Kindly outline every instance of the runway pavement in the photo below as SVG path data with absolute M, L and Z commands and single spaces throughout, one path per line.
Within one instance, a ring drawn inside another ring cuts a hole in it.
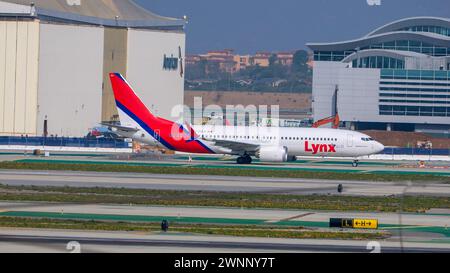
M 61 171 L 36 171 L 14 170 L 0 170 L 0 184 L 15 185 L 56 186 L 89 187 L 120 187 L 145 189 L 166 190 L 207 191 L 240 192 L 267 193 L 294 194 L 337 194 L 337 184 L 342 184 L 344 189 L 342 194 L 358 196 L 380 196 L 401 194 L 406 190 L 409 195 L 423 195 L 450 196 L 450 184 L 438 183 L 416 182 L 407 187 L 407 183 L 401 182 L 346 181 L 334 180 L 312 179 L 267 178 L 245 177 L 217 176 L 182 175 L 152 174 L 122 173 L 105 173 Z
M 189 207 L 143 206 L 63 204 L 35 202 L 1 202 L 0 207 L 0 216 L 8 215 L 8 211 L 22 216 L 35 212 L 34 217 L 54 217 L 60 219 L 92 219 L 120 221 L 161 221 L 161 219 L 170 219 L 170 221 L 202 223 L 228 223 L 241 224 L 245 223 L 279 225 L 297 225 L 315 229 L 327 229 L 329 217 L 358 218 L 378 218 L 381 230 L 389 230 L 395 236 L 377 242 L 381 245 L 381 252 L 402 252 L 400 238 L 405 252 L 450 252 L 450 233 L 447 229 L 450 217 L 449 210 L 434 210 L 427 214 L 402 214 L 402 226 L 399 225 L 399 215 L 395 213 L 370 213 L 348 212 L 282 210 L 270 209 L 245 209 Z M 311 240 L 196 235 L 182 233 L 110 232 L 97 232 L 70 230 L 34 229 L 0 228 L 0 252 L 16 253 L 27 252 L 50 252 L 67 253 L 67 243 L 74 241 L 80 243 L 82 252 L 106 253 L 111 252 L 182 253 L 271 252 L 370 252 L 367 248 L 368 241 L 334 240 Z M 401 238 L 399 232 L 402 227 Z
M 80 244 L 81 252 L 151 252 L 155 253 L 168 252 L 206 252 L 212 253 L 223 252 L 342 252 L 358 252 L 367 253 L 371 251 L 367 248 L 368 241 L 330 240 L 290 239 L 262 238 L 218 236 L 203 236 L 179 234 L 163 234 L 159 233 L 153 234 L 126 232 L 99 232 L 77 231 L 38 230 L 20 229 L 0 229 L 0 252 L 68 252 L 67 244 L 74 241 Z M 406 252 L 450 252 L 450 244 L 437 244 L 410 242 L 405 242 L 402 249 Z M 401 252 L 402 248 L 399 242 L 379 241 L 381 252 Z
M 279 226 L 277 227 L 296 226 L 314 230 L 331 231 L 336 232 L 337 230 L 328 228 L 330 218 L 377 219 L 379 223 L 379 230 L 393 234 L 386 242 L 397 242 L 401 239 L 405 242 L 418 242 L 443 245 L 450 244 L 450 231 L 448 227 L 450 223 L 450 210 L 432 210 L 427 213 L 385 213 L 297 210 L 277 209 L 250 209 L 203 207 L 184 207 L 178 206 L 174 207 L 162 206 L 139 206 L 88 204 L 89 205 L 33 202 L 1 202 L 0 207 L 0 216 L 60 219 L 89 220 L 124 222 L 147 222 L 158 223 L 165 219 L 172 223 L 210 224 L 219 225 L 225 224 L 234 225 Z
M 446 211 L 433 212 L 426 214 L 405 214 L 313 211 L 215 208 L 181 207 L 87 205 L 34 203 L 18 202 L 14 203 L 2 202 L 0 206 L 0 216 L 5 213 L 32 214 L 62 215 L 68 219 L 75 217 L 101 218 L 115 217 L 122 220 L 145 219 L 153 221 L 165 218 L 177 221 L 214 223 L 218 222 L 229 223 L 287 224 L 317 228 L 325 228 L 330 217 L 355 218 L 375 218 L 379 220 L 382 229 L 388 229 L 395 235 L 388 240 L 381 241 L 381 252 L 401 252 L 398 234 L 401 219 L 405 252 L 450 252 L 449 227 L 450 212 Z M 403 182 L 347 181 L 316 179 L 258 178 L 252 177 L 208 176 L 125 173 L 109 173 L 52 171 L 0 170 L 0 184 L 17 185 L 132 188 L 143 189 L 205 191 L 293 194 L 337 194 L 337 184 L 343 184 L 344 188 L 343 195 L 362 196 L 382 196 L 406 193 L 413 195 L 450 196 L 450 183 L 438 183 L 416 182 L 409 185 Z M 0 228 L 0 252 L 68 252 L 66 246 L 69 241 L 81 242 L 82 252 L 182 252 L 186 253 L 211 252 L 368 252 L 366 241 L 312 240 L 209 236 L 197 236 L 186 234 L 156 234 L 121 232 L 102 232 L 12 229 Z M 286 165 L 268 164 L 256 165 L 252 168 L 269 168 L 300 169 L 305 167 L 317 171 L 332 169 L 337 171 L 354 172 L 353 168 L 340 161 L 309 162 L 304 161 Z M 398 164 L 374 162 L 358 168 L 357 172 L 399 171 Z M 195 166 L 230 166 L 235 169 L 240 167 L 225 161 L 213 161 L 208 159 L 194 162 Z M 160 162 L 128 162 L 132 164 L 175 164 L 181 166 L 188 166 L 185 161 Z M 107 164 L 123 163 L 112 160 L 79 157 L 82 162 L 103 161 Z M 445 169 L 427 170 L 411 169 L 420 172 L 449 172 Z M 13 160 L 24 159 L 15 154 Z M 73 156 L 61 159 L 72 160 Z M 251 172 L 251 167 L 242 171 Z M 400 171 L 409 171 L 400 167 Z
M 228 169 L 242 169 L 243 171 L 260 170 L 295 170 L 315 172 L 355 173 L 390 174 L 428 174 L 450 176 L 450 167 L 447 161 L 427 161 L 424 168 L 419 168 L 418 161 L 402 161 L 361 159 L 359 168 L 352 167 L 352 159 L 309 158 L 300 158 L 294 162 L 275 163 L 261 162 L 255 158 L 253 165 L 238 165 L 233 158 L 220 156 L 194 156 L 190 162 L 187 156 L 181 155 L 152 155 L 128 154 L 111 156 L 103 155 L 63 154 L 46 157 L 38 157 L 29 155 L 11 154 L 4 154 L 0 153 L 0 161 L 14 161 L 22 163 L 43 163 L 60 164 L 67 163 L 72 164 L 105 165 L 121 165 L 151 167 L 188 167 L 205 168 Z
M 399 213 L 353 212 L 327 211 L 300 210 L 278 209 L 255 209 L 233 208 L 203 207 L 161 206 L 140 206 L 118 205 L 88 204 L 76 204 L 29 202 L 0 202 L 0 216 L 5 212 L 39 212 L 61 214 L 66 214 L 69 218 L 71 214 L 92 215 L 93 219 L 97 215 L 117 215 L 122 216 L 126 220 L 127 217 L 131 219 L 135 216 L 147 217 L 151 220 L 155 217 L 163 218 L 170 217 L 175 221 L 179 220 L 187 221 L 186 218 L 194 219 L 197 222 L 202 221 L 206 223 L 222 222 L 226 219 L 235 220 L 236 222 L 248 220 L 258 220 L 262 223 L 269 223 L 276 224 L 280 222 L 302 225 L 307 222 L 312 223 L 310 226 L 319 223 L 318 227 L 328 226 L 328 222 L 330 218 L 339 218 L 378 219 L 383 226 L 389 225 L 389 228 L 399 225 Z M 450 210 L 444 211 L 437 213 L 432 211 L 431 213 L 406 213 L 402 214 L 402 225 L 406 226 L 437 227 L 443 227 L 450 226 Z
M 450 176 L 450 170 L 448 162 L 427 162 L 424 168 L 419 168 L 418 162 L 408 162 L 373 160 L 361 161 L 359 166 L 356 168 L 352 166 L 352 159 L 343 160 L 341 159 L 320 159 L 322 158 L 299 160 L 292 162 L 277 163 L 273 162 L 260 162 L 256 159 L 252 164 L 246 165 L 242 165 L 236 164 L 234 160 L 202 158 L 198 158 L 190 162 L 184 159 L 169 157 L 146 159 L 119 159 L 96 157 L 70 157 L 51 157 L 47 158 L 33 157 L 24 157 L 14 158 L 14 161 L 22 163 L 77 164 L 100 165 L 121 165 L 151 167 L 187 167 L 206 168 L 227 169 L 256 170 L 298 170 L 316 172 L 326 171 L 327 172 L 359 173 L 363 172 L 368 173 L 417 174 L 429 174 Z

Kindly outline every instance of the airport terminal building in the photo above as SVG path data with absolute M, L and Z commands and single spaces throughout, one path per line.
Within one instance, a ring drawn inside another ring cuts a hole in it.
M 310 43 L 306 45 L 314 51 L 313 94 L 313 114 L 316 121 L 334 114 L 336 106 L 342 121 L 350 128 L 360 130 L 369 129 L 411 131 L 450 135 L 450 19 L 429 17 L 417 17 L 404 19 L 387 24 L 358 39 L 348 41 L 329 43 Z
M 142 8 L 130 0 L 0 0 L 0 135 L 16 135 L 42 136 L 44 132 L 44 122 L 48 124 L 48 135 L 69 136 L 85 136 L 90 128 L 97 126 L 101 122 L 117 121 L 118 115 L 109 79 L 109 72 L 120 72 L 126 77 L 146 104 L 158 115 L 169 117 L 173 106 L 177 104 L 183 104 L 184 83 L 183 60 L 185 53 L 185 21 L 156 15 Z

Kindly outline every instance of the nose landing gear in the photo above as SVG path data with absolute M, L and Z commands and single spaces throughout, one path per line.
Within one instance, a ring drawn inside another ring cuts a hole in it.
M 353 167 L 358 167 L 359 165 L 359 160 L 354 160 L 352 164 Z
M 252 157 L 246 154 L 237 158 L 237 164 L 251 164 L 252 162 Z

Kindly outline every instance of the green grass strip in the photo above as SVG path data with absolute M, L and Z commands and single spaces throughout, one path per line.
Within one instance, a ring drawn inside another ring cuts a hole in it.
M 89 188 L 67 187 L 23 186 L 0 185 L 0 200 L 11 201 L 33 201 L 63 203 L 94 204 L 116 204 L 127 205 L 132 204 L 143 205 L 178 206 L 187 206 L 241 208 L 288 209 L 315 211 L 325 210 L 334 211 L 358 211 L 381 212 L 395 212 L 401 210 L 414 213 L 427 211 L 432 208 L 450 208 L 450 197 L 414 196 L 407 196 L 403 198 L 398 196 L 381 196 L 365 197 L 361 196 L 297 195 L 250 193 L 211 192 L 138 189 L 118 188 L 99 188 L 95 187 Z
M 42 212 L 14 211 L 0 213 L 0 216 L 38 218 L 68 219 L 77 220 L 88 220 L 111 221 L 141 222 L 153 222 L 160 223 L 164 219 L 172 222 L 185 223 L 205 223 L 222 224 L 245 225 L 259 225 L 264 224 L 264 220 L 223 218 L 211 218 L 189 217 L 154 216 L 132 215 L 101 214 L 70 213 Z
M 234 165 L 219 167 L 211 165 L 194 166 L 183 166 L 167 164 L 162 163 L 157 165 L 144 165 L 147 163 L 133 163 L 125 164 L 117 162 L 108 162 L 108 164 L 92 164 L 91 162 L 75 161 L 27 162 L 0 162 L 0 169 L 46 170 L 86 171 L 97 172 L 125 172 L 163 174 L 209 175 L 234 176 L 267 177 L 294 178 L 324 179 L 335 180 L 359 180 L 382 181 L 438 181 L 446 183 L 450 183 L 450 172 L 442 173 L 425 173 L 427 174 L 416 173 L 412 174 L 399 172 L 384 174 L 375 174 L 358 170 L 325 169 L 303 168 L 279 168 L 277 169 L 257 166 L 253 167 L 249 166 L 240 166 Z
M 0 217 L 10 217 L 33 218 L 56 219 L 74 220 L 95 221 L 133 222 L 161 223 L 164 219 L 170 222 L 182 223 L 199 224 L 230 225 L 256 225 L 287 227 L 299 227 L 322 228 L 329 228 L 329 222 L 311 221 L 300 221 L 296 220 L 292 221 L 280 221 L 268 222 L 267 220 L 257 219 L 220 218 L 188 217 L 160 216 L 129 215 L 107 214 L 68 213 L 46 212 L 14 211 L 8 211 L 6 212 L 0 212 Z M 392 229 L 398 227 L 398 225 L 381 224 L 378 226 L 382 229 L 388 227 Z
M 345 231 L 318 231 L 306 230 L 301 227 L 281 228 L 270 226 L 240 225 L 223 225 L 197 224 L 173 222 L 170 225 L 169 232 L 195 234 L 220 235 L 232 236 L 286 238 L 311 239 L 347 239 L 356 240 L 383 239 L 390 236 L 389 232 L 381 231 L 374 232 L 368 231 L 366 232 L 362 231 L 357 232 Z M 123 231 L 160 232 L 160 223 L 127 222 L 118 222 L 96 221 L 91 220 L 87 221 L 77 220 L 33 218 L 9 217 L 0 217 L 0 227 L 21 228 L 58 229 L 84 230 Z

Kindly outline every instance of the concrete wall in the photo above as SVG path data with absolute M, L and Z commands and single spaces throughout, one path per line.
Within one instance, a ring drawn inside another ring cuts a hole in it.
M 0 135 L 36 135 L 37 87 L 38 65 L 39 35 L 39 23 L 31 21 L 0 21 Z
M 178 57 L 180 46 L 185 57 L 185 33 L 121 29 L 85 26 L 61 25 L 32 21 L 0 21 L 0 135 L 43 135 L 44 119 L 48 120 L 48 135 L 71 136 L 85 136 L 90 128 L 97 126 L 99 122 L 114 120 L 117 112 L 108 74 L 113 71 L 122 73 L 129 81 L 144 101 L 156 114 L 169 118 L 173 105 L 183 104 L 184 84 L 184 75 L 180 76 L 180 70 L 163 70 L 163 55 Z
M 163 65 L 164 55 L 178 58 L 179 54 L 179 46 L 181 46 L 183 58 L 185 55 L 185 33 L 176 33 L 141 30 L 128 30 L 128 51 L 127 80 L 146 105 L 157 115 L 167 118 L 171 118 L 170 114 L 174 105 L 183 104 L 184 92 L 184 75 L 180 77 L 180 65 L 177 70 L 164 70 Z
M 118 113 L 110 80 L 109 73 L 114 72 L 120 72 L 126 79 L 127 75 L 127 63 L 128 31 L 127 29 L 105 28 L 104 35 L 104 42 L 103 87 L 102 112 L 102 122 L 118 121 Z
M 88 133 L 88 129 L 98 125 L 101 118 L 102 92 L 102 85 L 104 38 L 103 27 L 88 27 L 64 25 L 56 25 L 41 23 L 40 28 L 39 83 L 38 116 L 38 134 L 42 136 L 44 120 L 47 116 L 49 134 L 68 136 L 83 136 Z
M 379 92 L 380 70 L 376 69 L 341 68 L 339 71 L 339 84 L 338 107 L 340 118 L 345 121 L 357 121 L 368 122 L 376 120 L 379 116 Z
M 339 83 L 339 77 L 340 69 L 346 66 L 346 64 L 338 62 L 326 62 L 316 61 L 314 65 L 313 76 L 313 103 L 312 103 L 314 122 L 324 118 L 328 117 L 332 115 L 333 103 L 333 97 L 336 87 Z M 343 109 L 338 109 L 339 112 Z M 339 97 L 338 102 L 339 104 Z

